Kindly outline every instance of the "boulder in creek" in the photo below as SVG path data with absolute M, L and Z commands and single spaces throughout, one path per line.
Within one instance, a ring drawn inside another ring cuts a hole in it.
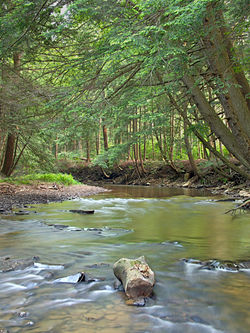
M 117 261 L 114 265 L 113 270 L 114 270 L 114 274 L 121 282 L 124 288 L 125 293 L 128 298 L 136 301 L 137 300 L 142 298 L 149 297 L 152 293 L 155 282 L 155 277 L 154 273 L 146 262 L 145 257 L 141 256 L 140 258 L 134 259 L 122 258 Z M 137 305 L 136 302 L 133 304 Z
M 34 265 L 34 263 L 38 261 L 40 257 L 36 257 L 36 256 L 32 258 L 22 259 L 12 259 L 9 257 L 4 257 L 0 258 L 0 272 L 6 272 L 16 270 L 21 270 Z

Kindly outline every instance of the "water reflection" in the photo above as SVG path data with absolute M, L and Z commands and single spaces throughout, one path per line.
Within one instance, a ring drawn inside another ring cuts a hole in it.
M 98 332 L 199 332 L 212 332 L 247 333 L 249 325 L 249 281 L 250 273 L 246 272 L 234 273 L 202 271 L 184 264 L 180 259 L 192 257 L 203 260 L 215 258 L 222 260 L 250 260 L 250 222 L 247 214 L 235 220 L 223 213 L 232 207 L 233 203 L 215 202 L 203 192 L 197 191 L 188 194 L 187 190 L 144 187 L 128 187 L 115 186 L 112 192 L 90 198 L 38 206 L 34 209 L 39 213 L 28 216 L 10 216 L 0 220 L 0 256 L 8 255 L 17 258 L 25 258 L 38 255 L 42 264 L 19 271 L 0 273 L 0 328 L 7 328 L 11 332 Z M 125 305 L 124 294 L 113 289 L 113 274 L 112 265 L 117 259 L 125 256 L 133 258 L 143 254 L 156 274 L 157 281 L 154 296 L 143 309 Z M 78 284 L 56 284 L 52 281 L 84 271 L 91 276 L 103 278 L 95 282 Z M 95 210 L 95 214 L 91 216 L 70 213 L 69 209 Z M 55 223 L 79 229 L 69 228 L 55 229 Z

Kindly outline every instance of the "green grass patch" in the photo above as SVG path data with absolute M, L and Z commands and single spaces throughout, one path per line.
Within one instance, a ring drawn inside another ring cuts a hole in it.
M 30 174 L 23 176 L 16 177 L 12 177 L 1 179 L 2 182 L 6 182 L 19 185 L 20 184 L 32 184 L 38 182 L 46 182 L 59 184 L 64 185 L 73 185 L 82 184 L 75 180 L 71 174 L 53 173 L 43 173 L 45 174 L 39 173 L 35 173 L 37 174 Z

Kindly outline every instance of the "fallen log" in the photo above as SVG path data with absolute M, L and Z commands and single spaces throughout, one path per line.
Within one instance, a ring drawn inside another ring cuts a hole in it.
M 132 259 L 122 258 L 115 263 L 113 268 L 115 276 L 122 282 L 126 296 L 131 299 L 137 299 L 147 297 L 151 295 L 153 290 L 153 287 L 155 283 L 155 278 L 154 273 L 145 261 L 145 257 L 142 256 L 136 259 Z
M 231 212 L 233 214 L 237 213 L 237 212 L 241 213 L 241 211 L 245 211 L 250 210 L 250 199 L 248 198 L 244 200 L 242 204 L 239 205 L 235 208 L 229 210 L 224 213 L 227 214 Z

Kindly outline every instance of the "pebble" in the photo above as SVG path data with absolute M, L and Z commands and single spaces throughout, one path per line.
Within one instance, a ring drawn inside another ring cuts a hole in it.
M 29 321 L 24 325 L 27 326 L 33 326 L 34 324 L 34 322 L 30 321 Z
M 29 313 L 24 311 L 20 312 L 18 314 L 19 317 L 24 318 L 29 316 Z
M 145 306 L 146 302 L 144 298 L 140 298 L 136 300 L 132 299 L 130 299 L 126 300 L 126 304 L 132 306 Z
M 104 317 L 108 320 L 114 321 L 112 320 L 114 320 L 118 317 L 117 316 L 112 314 L 109 314 Z

